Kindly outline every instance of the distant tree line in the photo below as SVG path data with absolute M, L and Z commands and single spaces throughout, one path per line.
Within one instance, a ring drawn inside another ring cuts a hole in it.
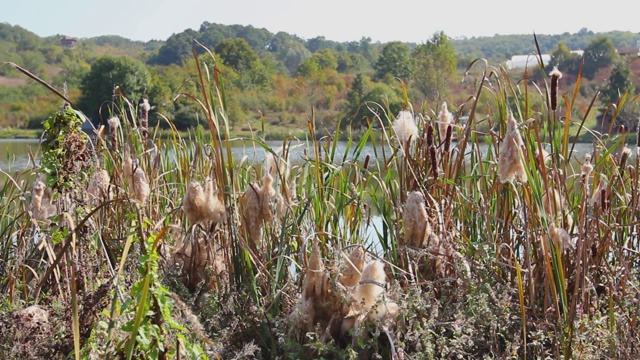
M 582 28 L 577 34 L 545 35 L 508 35 L 452 39 L 442 32 L 433 34 L 421 44 L 399 42 L 378 43 L 365 36 L 358 41 L 338 42 L 319 36 L 308 40 L 283 32 L 274 33 L 251 26 L 226 25 L 204 22 L 198 30 L 189 29 L 172 35 L 165 41 L 138 42 L 115 36 L 103 36 L 79 41 L 74 48 L 59 46 L 60 36 L 42 38 L 20 27 L 0 23 L 0 57 L 18 63 L 57 87 L 65 83 L 81 109 L 99 123 L 109 116 L 116 87 L 134 102 L 144 95 L 179 128 L 185 129 L 201 123 L 202 113 L 194 103 L 178 95 L 198 91 L 190 79 L 194 65 L 193 49 L 210 66 L 214 63 L 234 100 L 227 110 L 233 125 L 244 127 L 261 117 L 272 125 L 286 127 L 305 119 L 312 107 L 318 110 L 318 121 L 328 127 L 336 124 L 361 126 L 387 109 L 397 113 L 405 104 L 405 95 L 423 108 L 436 108 L 442 101 L 460 102 L 460 73 L 475 59 L 482 58 L 493 64 L 502 64 L 515 54 L 534 54 L 539 46 L 541 53 L 551 53 L 552 59 L 545 71 L 532 75 L 540 79 L 556 66 L 567 76 L 576 76 L 580 70 L 586 80 L 596 79 L 601 69 L 614 68 L 613 75 L 600 89 L 602 104 L 615 103 L 623 93 L 635 93 L 635 80 L 627 61 L 618 56 L 616 48 L 637 45 L 640 35 L 628 32 L 597 34 Z M 56 105 L 54 99 L 32 85 L 9 88 L 0 84 L 0 115 L 8 114 L 4 123 L 38 126 L 44 111 Z M 9 78 L 20 76 L 10 67 L 0 67 L 0 75 Z M 572 50 L 584 50 L 584 55 L 578 55 Z M 38 99 L 37 105 L 30 106 L 34 97 Z M 585 90 L 586 97 L 597 90 Z M 214 59 L 208 57 L 206 49 L 213 53 Z

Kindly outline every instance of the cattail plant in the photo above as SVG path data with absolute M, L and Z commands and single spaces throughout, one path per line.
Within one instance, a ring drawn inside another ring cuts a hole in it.
M 428 124 L 426 134 L 426 143 L 427 147 L 431 147 L 431 146 L 435 145 L 434 138 L 434 129 L 432 125 L 430 124 Z
M 403 214 L 404 240 L 400 245 L 407 245 L 420 248 L 424 247 L 431 237 L 437 239 L 437 236 L 433 233 L 426 207 L 426 202 L 423 194 L 419 191 L 412 191 L 408 196 L 404 207 Z
M 115 116 L 108 119 L 109 131 L 113 151 L 117 151 L 118 149 L 118 130 L 120 126 L 120 122 L 119 117 Z
M 571 242 L 571 237 L 568 231 L 563 228 L 552 225 L 549 228 L 549 234 L 553 242 L 558 249 L 565 253 L 575 249 L 575 244 Z
M 152 110 L 147 98 L 142 98 L 141 102 L 139 104 L 140 113 L 139 120 L 141 131 L 144 138 L 148 137 L 148 123 L 149 111 Z
M 453 118 L 453 114 L 448 110 L 447 102 L 443 102 L 441 106 L 440 110 L 438 114 L 438 130 L 441 143 L 445 139 L 448 127 L 452 122 Z
M 509 181 L 518 180 L 522 182 L 527 182 L 527 177 L 523 162 L 520 156 L 520 150 L 524 145 L 522 138 L 518 129 L 518 125 L 515 118 L 512 113 L 509 112 L 507 124 L 507 131 L 503 140 L 502 148 L 500 149 L 498 167 L 498 174 L 500 181 L 504 183 Z
M 191 181 L 187 187 L 183 201 L 182 206 L 184 212 L 190 225 L 194 225 L 198 223 L 210 223 L 213 225 L 220 223 L 223 218 L 225 211 L 224 205 L 219 200 L 213 179 L 209 177 L 205 179 L 205 184 L 204 188 L 198 181 Z
M 31 198 L 31 210 L 33 218 L 37 220 L 44 221 L 57 213 L 57 209 L 51 202 L 51 198 L 50 191 L 42 178 L 37 178 L 32 185 Z
M 624 169 L 627 161 L 631 154 L 631 149 L 627 147 L 624 147 L 621 152 L 620 159 L 620 163 L 619 168 L 621 175 L 624 171 Z
M 550 98 L 551 104 L 551 108 L 554 112 L 557 108 L 557 103 L 558 89 L 559 79 L 562 78 L 562 74 L 558 69 L 557 67 L 554 67 L 550 74 L 551 80 L 550 90 L 551 90 Z
M 396 135 L 398 140 L 404 149 L 409 144 L 417 139 L 419 130 L 418 129 L 413 113 L 407 110 L 402 110 L 398 115 L 392 124 L 394 132 Z
M 241 196 L 239 200 L 240 220 L 240 232 L 245 238 L 249 245 L 257 249 L 262 237 L 262 229 L 265 222 L 271 222 L 273 219 L 273 213 L 272 204 L 275 198 L 276 192 L 273 186 L 274 180 L 270 174 L 266 173 L 261 184 L 256 182 L 249 184 L 249 186 Z
M 275 154 L 265 150 L 265 158 L 263 164 L 263 171 L 266 175 L 268 173 L 274 181 L 274 189 L 277 184 L 276 199 L 276 205 L 275 214 L 278 219 L 282 219 L 284 216 L 287 210 L 292 204 L 296 195 L 295 192 L 295 186 L 289 186 L 288 179 L 289 179 L 290 165 L 288 159 L 280 155 L 281 149 Z
M 588 188 L 589 181 L 589 177 L 591 173 L 593 170 L 593 166 L 591 163 L 591 156 L 592 155 L 588 154 L 585 156 L 585 160 L 581 168 L 581 176 L 582 182 L 584 185 L 586 191 Z
M 569 229 L 572 227 L 573 223 L 572 217 L 569 214 L 565 207 L 565 201 L 561 196 L 559 191 L 553 188 L 545 192 L 542 197 L 542 201 L 544 210 L 547 220 L 552 222 L 556 226 L 560 226 L 564 220 Z
M 342 302 L 348 295 L 344 287 L 330 278 L 330 273 L 326 271 L 317 239 L 312 248 L 304 275 L 301 296 L 289 319 L 294 323 L 294 328 L 298 328 L 305 334 L 310 331 L 320 328 L 320 337 L 327 342 L 332 336 L 339 337 L 341 323 L 348 310 L 347 306 Z
M 453 131 L 453 127 L 450 123 L 447 127 L 445 136 L 444 143 L 443 153 L 448 153 L 450 150 L 450 148 L 452 140 Z
M 110 182 L 111 180 L 108 171 L 102 168 L 98 162 L 95 166 L 94 173 L 88 185 L 87 190 L 89 201 L 95 204 L 99 204 L 103 199 L 109 200 L 111 199 L 110 186 Z
M 365 252 L 361 246 L 357 246 L 350 254 L 347 261 L 345 261 L 345 269 L 340 278 L 339 277 L 339 282 L 347 288 L 351 288 L 357 285 L 361 278 L 361 274 L 365 263 Z
M 130 155 L 126 152 L 123 164 L 123 170 L 129 184 L 133 196 L 141 205 L 145 204 L 150 194 L 150 187 L 149 182 L 145 173 L 140 166 L 137 159 L 133 160 Z
M 224 260 L 224 255 L 221 247 L 218 246 L 205 235 L 198 233 L 197 240 L 187 237 L 186 242 L 181 239 L 176 244 L 176 249 L 171 258 L 173 263 L 181 266 L 182 274 L 182 278 L 185 285 L 191 292 L 195 291 L 196 287 L 202 284 L 204 290 L 219 289 L 220 283 L 228 269 Z

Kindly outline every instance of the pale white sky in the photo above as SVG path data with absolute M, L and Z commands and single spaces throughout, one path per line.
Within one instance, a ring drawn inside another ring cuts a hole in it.
M 528 2 L 505 0 L 441 0 L 437 1 L 403 0 L 382 1 L 324 0 L 319 1 L 289 0 L 182 0 L 178 1 L 160 0 L 0 0 L 0 22 L 18 25 L 43 37 L 59 34 L 83 38 L 104 35 L 117 35 L 134 40 L 166 40 L 171 34 L 181 32 L 189 28 L 197 30 L 204 21 L 227 25 L 238 24 L 264 28 L 273 33 L 282 31 L 308 39 L 318 36 L 341 42 L 359 40 L 363 37 L 369 37 L 375 42 L 397 41 L 424 43 L 440 30 L 452 38 L 463 36 L 469 37 L 522 34 L 547 34 L 577 33 L 582 27 L 598 33 L 617 30 L 640 32 L 640 21 L 637 9 L 607 8 L 605 2 L 593 7 L 582 1 L 539 0 Z

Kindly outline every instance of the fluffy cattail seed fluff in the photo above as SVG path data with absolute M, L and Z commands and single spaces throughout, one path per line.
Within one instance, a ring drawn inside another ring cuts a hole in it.
M 399 113 L 397 117 L 393 122 L 393 129 L 400 143 L 404 145 L 408 142 L 417 139 L 418 133 L 418 128 L 415 121 L 414 116 L 410 111 L 404 110 Z
M 446 102 L 442 103 L 440 111 L 438 114 L 438 129 L 439 133 L 440 141 L 443 141 L 445 137 L 447 129 L 453 118 L 453 114 L 448 110 L 448 106 Z
M 522 182 L 527 182 L 527 177 L 523 162 L 520 156 L 519 149 L 524 146 L 524 143 L 519 132 L 517 123 L 512 113 L 509 113 L 509 116 L 507 124 L 507 131 L 505 135 L 499 155 L 498 170 L 498 174 L 500 181 L 504 183 L 516 179 Z
M 117 131 L 120 126 L 120 122 L 119 117 L 115 116 L 108 119 L 108 122 L 111 140 L 113 149 L 117 149 L 118 147 L 118 142 Z

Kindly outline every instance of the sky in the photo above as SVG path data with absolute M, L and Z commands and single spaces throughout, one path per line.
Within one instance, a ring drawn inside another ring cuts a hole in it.
M 441 0 L 437 1 L 413 0 L 368 0 L 324 0 L 320 1 L 288 0 L 111 0 L 107 1 L 79 0 L 0 0 L 0 22 L 20 26 L 40 36 L 63 35 L 85 38 L 106 35 L 117 35 L 138 41 L 165 40 L 173 34 L 189 29 L 197 30 L 204 21 L 226 25 L 250 25 L 276 33 L 281 31 L 307 39 L 322 36 L 329 40 L 341 42 L 357 41 L 365 37 L 384 43 L 394 41 L 425 43 L 436 33 L 441 31 L 451 38 L 530 34 L 547 35 L 578 32 L 584 28 L 597 33 L 619 30 L 623 31 L 640 32 L 640 22 L 636 11 L 605 10 L 602 6 L 588 6 L 582 1 L 535 0 L 527 3 L 510 0 Z

